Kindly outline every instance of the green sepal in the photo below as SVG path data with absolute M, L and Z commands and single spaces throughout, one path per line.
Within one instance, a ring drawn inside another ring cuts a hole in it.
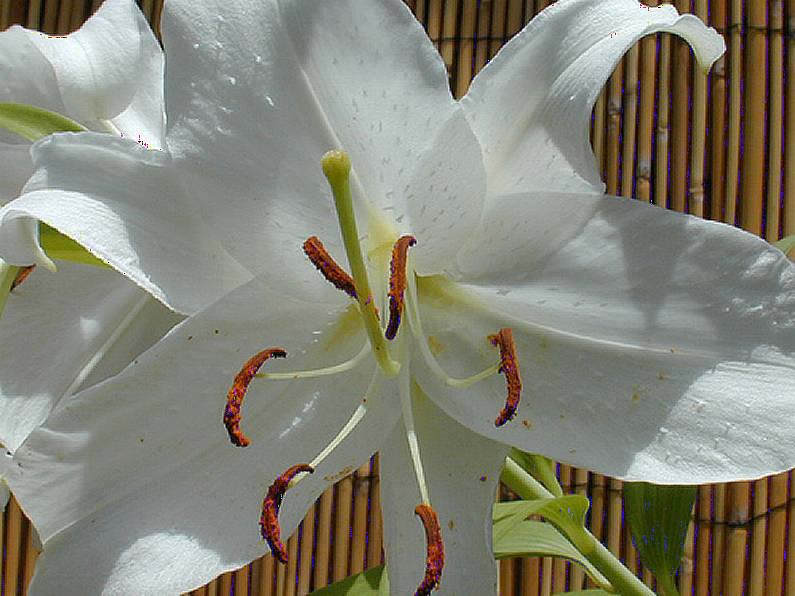
M 40 244 L 50 258 L 74 262 L 81 264 L 96 266 L 104 268 L 111 268 L 108 264 L 103 261 L 92 254 L 77 242 L 44 223 L 40 223 Z
M 792 252 L 795 247 L 795 235 L 791 235 L 770 244 L 777 248 L 786 255 L 790 257 L 790 252 Z
M 603 586 L 609 586 L 609 582 L 601 574 L 556 528 L 549 524 L 532 520 L 525 520 L 515 525 L 501 539 L 494 541 L 493 550 L 496 559 L 526 556 L 550 556 L 564 558 L 580 565 L 596 584 Z
M 676 593 L 674 577 L 681 563 L 687 531 L 697 491 L 694 486 L 662 486 L 645 483 L 625 483 L 624 488 L 624 507 L 626 519 L 632 534 L 633 541 L 644 565 L 654 573 L 666 594 Z
M 311 593 L 311 596 L 369 596 L 373 595 L 382 596 L 389 596 L 389 584 L 387 574 L 384 565 L 380 565 L 365 572 L 352 576 Z
M 554 463 L 550 459 L 540 455 L 527 453 L 514 448 L 508 456 L 512 459 L 537 480 L 549 491 L 556 497 L 561 497 L 564 493 L 557 479 L 555 472 Z
M 83 126 L 63 115 L 30 105 L 11 103 L 0 103 L 0 127 L 8 130 L 32 142 L 51 134 L 58 132 L 81 132 L 86 130 Z

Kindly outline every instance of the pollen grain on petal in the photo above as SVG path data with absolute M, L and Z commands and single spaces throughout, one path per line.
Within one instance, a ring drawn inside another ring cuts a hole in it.
M 439 585 L 445 561 L 444 548 L 438 516 L 430 505 L 424 503 L 415 507 L 415 514 L 420 517 L 425 531 L 427 549 L 425 574 L 422 581 L 416 591 L 414 596 L 427 596 Z
M 329 254 L 317 236 L 311 236 L 304 242 L 303 249 L 305 253 L 314 266 L 318 269 L 327 281 L 356 300 L 357 295 L 354 282 L 352 278 Z
M 286 548 L 280 539 L 280 527 L 278 519 L 279 510 L 284 495 L 287 490 L 292 479 L 297 475 L 304 472 L 313 473 L 315 469 L 308 464 L 297 464 L 290 467 L 271 484 L 263 501 L 259 523 L 261 536 L 267 541 L 275 558 L 282 563 L 287 563 L 288 555 Z
M 287 356 L 287 352 L 283 349 L 278 347 L 271 347 L 260 352 L 251 357 L 243 366 L 236 376 L 232 385 L 228 391 L 226 405 L 224 411 L 223 420 L 231 441 L 234 445 L 242 447 L 248 446 L 250 441 L 240 429 L 241 411 L 242 404 L 250 383 L 258 371 L 269 358 L 283 358 Z
M 507 388 L 507 396 L 505 405 L 501 410 L 495 420 L 495 426 L 499 427 L 503 425 L 515 416 L 521 398 L 522 384 L 512 330 L 508 328 L 501 328 L 497 334 L 488 336 L 489 341 L 500 350 L 500 363 L 499 372 L 505 376 Z
M 390 269 L 389 290 L 388 294 L 389 300 L 389 322 L 384 336 L 390 340 L 394 339 L 398 331 L 404 306 L 404 297 L 407 281 L 407 261 L 408 249 L 416 244 L 416 240 L 413 236 L 407 235 L 399 238 L 395 243 L 392 250 Z
M 25 266 L 27 267 L 21 267 L 12 283 L 9 291 L 13 291 L 23 283 L 30 275 L 33 271 L 35 269 L 36 265 Z

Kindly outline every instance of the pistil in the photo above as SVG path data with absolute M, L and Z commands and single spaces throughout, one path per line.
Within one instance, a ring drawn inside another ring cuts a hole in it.
M 495 426 L 501 426 L 510 420 L 515 416 L 521 397 L 522 384 L 512 332 L 511 328 L 501 328 L 497 334 L 488 336 L 489 341 L 500 349 L 500 363 L 499 372 L 505 376 L 508 394 L 505 405 L 499 413 L 495 421 Z
M 291 481 L 298 473 L 311 473 L 315 470 L 310 464 L 298 464 L 291 467 L 279 476 L 275 480 L 270 486 L 262 505 L 260 520 L 260 531 L 262 536 L 268 543 L 274 556 L 282 563 L 287 563 L 288 557 L 287 551 L 280 539 L 280 527 L 278 519 L 279 510 L 285 493 L 289 487 Z
M 395 376 L 400 368 L 400 363 L 392 359 L 380 326 L 368 279 L 366 266 L 362 255 L 354 212 L 349 179 L 351 166 L 349 158 L 345 152 L 334 150 L 326 153 L 321 160 L 322 168 L 332 190 L 342 236 L 351 270 L 364 323 L 376 360 L 386 376 Z
M 388 294 L 389 300 L 389 320 L 385 335 L 386 339 L 391 340 L 395 338 L 399 327 L 404 307 L 404 295 L 407 283 L 407 265 L 408 249 L 416 244 L 416 239 L 412 236 L 406 235 L 398 239 L 393 246 L 390 267 L 389 290 Z
M 245 447 L 249 445 L 250 441 L 240 429 L 241 411 L 242 404 L 251 381 L 265 362 L 271 358 L 283 358 L 287 356 L 287 352 L 283 348 L 271 347 L 260 352 L 251 357 L 243 366 L 236 376 L 232 385 L 228 392 L 223 419 L 231 442 L 236 446 Z

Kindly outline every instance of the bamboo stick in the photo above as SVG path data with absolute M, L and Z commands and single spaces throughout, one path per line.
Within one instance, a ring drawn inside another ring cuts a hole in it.
M 415 3 L 413 10 L 418 21 L 424 24 L 427 24 L 426 18 L 427 14 L 427 9 L 426 4 L 427 0 L 420 0 Z
M 380 502 L 380 460 L 377 453 L 372 460 L 372 474 L 370 490 L 370 498 L 371 514 L 370 529 L 368 538 L 367 561 L 367 567 L 371 568 L 381 564 L 382 558 L 383 524 Z
M 795 17 L 795 0 L 787 0 L 787 12 L 789 17 L 786 21 L 787 25 L 787 70 L 786 105 L 785 112 L 786 116 L 784 182 L 784 195 L 783 232 L 784 236 L 795 234 Z M 795 557 L 789 557 L 788 562 L 792 561 Z
M 350 552 L 350 575 L 361 573 L 365 567 L 366 543 L 366 535 L 368 511 L 370 465 L 369 461 L 357 470 L 355 476 L 355 493 L 353 507 L 353 519 L 352 536 Z
M 670 34 L 661 34 L 658 60 L 659 66 L 657 120 L 654 162 L 655 160 L 653 203 L 666 208 L 668 200 L 668 165 L 669 161 L 668 150 L 669 143 L 670 81 L 671 40 Z
M 637 137 L 637 158 L 634 197 L 647 202 L 651 201 L 651 168 L 655 97 L 655 77 L 657 42 L 657 36 L 649 36 L 640 42 L 640 104 L 638 112 Z
M 74 31 L 81 27 L 85 19 L 85 3 L 81 0 L 76 0 L 73 7 L 72 12 L 71 20 L 69 26 L 69 32 Z
M 767 24 L 766 2 L 750 2 L 748 6 L 748 17 L 749 31 L 745 34 L 746 52 L 746 63 L 744 88 L 745 104 L 743 131 L 741 224 L 743 228 L 757 235 L 762 235 L 762 216 L 764 204 L 765 135 L 767 48 L 765 29 Z
M 672 88 L 671 137 L 671 150 L 669 160 L 671 171 L 669 185 L 670 208 L 680 212 L 686 212 L 687 182 L 689 102 L 690 98 L 689 88 L 690 70 L 690 50 L 688 44 L 679 38 L 674 38 L 672 45 L 672 73 L 671 78 Z M 676 5 L 680 12 L 686 12 L 689 8 L 689 0 L 678 0 Z
M 704 178 L 706 151 L 707 105 L 707 74 L 697 67 L 693 71 L 693 83 L 692 102 L 690 108 L 692 112 L 691 135 L 691 143 L 690 180 L 688 192 L 688 212 L 701 218 L 705 216 L 705 195 Z M 706 23 L 708 14 L 707 0 L 695 0 L 695 14 Z
M 489 47 L 489 58 L 493 57 L 502 45 L 505 35 L 507 0 L 492 0 L 492 10 Z
M 577 566 L 572 566 L 570 573 L 569 584 L 569 589 L 573 591 L 582 590 L 584 587 L 585 574 L 581 567 Z M 576 469 L 575 472 L 575 493 L 587 497 L 588 472 L 586 470 Z
M 695 596 L 708 596 L 710 584 L 710 557 L 711 525 L 708 521 L 698 525 L 698 533 L 696 549 L 696 567 Z M 700 486 L 698 490 L 698 498 L 696 520 L 712 520 L 712 486 Z
M 609 480 L 608 507 L 607 547 L 619 559 L 621 555 L 621 543 L 623 520 L 623 502 L 622 498 L 623 482 L 613 479 Z
M 459 98 L 465 95 L 473 75 L 473 64 L 477 22 L 478 0 L 463 0 L 461 27 L 459 47 L 459 57 L 457 63 L 455 78 L 455 96 Z
M 296 576 L 298 556 L 299 538 L 299 534 L 297 530 L 290 538 L 287 543 L 288 553 L 288 562 L 285 571 L 285 586 L 282 594 L 285 596 L 296 596 Z
M 475 59 L 473 77 L 484 66 L 489 57 L 489 43 L 488 39 L 491 25 L 492 4 L 492 0 L 482 0 L 478 2 L 477 17 L 477 34 L 475 52 Z
M 261 596 L 274 596 L 275 592 L 274 576 L 277 563 L 272 555 L 267 555 L 262 560 L 262 569 L 260 583 L 260 592 Z
M 724 596 L 742 596 L 744 592 L 746 559 L 746 553 L 748 529 L 742 524 L 746 524 L 749 518 L 750 490 L 750 482 L 738 482 L 729 486 L 729 521 L 732 526 L 729 531 L 725 572 L 724 589 Z
M 684 594 L 688 595 L 692 594 L 694 581 L 694 569 L 695 565 L 694 554 L 695 525 L 692 516 L 686 533 L 685 544 L 679 573 L 678 584 L 680 594 Z
M 27 28 L 32 29 L 40 29 L 41 1 L 43 0 L 29 0 L 27 16 L 25 23 Z
M 795 552 L 795 499 L 790 499 L 787 508 L 787 515 L 789 521 L 787 531 L 787 552 L 791 553 Z M 795 596 L 795 557 L 788 556 L 786 562 L 786 571 L 785 592 L 786 596 Z M 791 496 L 795 493 L 795 471 L 788 472 L 790 492 Z M 789 0 L 789 2 L 795 3 L 795 0 Z
M 58 11 L 58 0 L 45 0 L 42 26 L 42 30 L 46 33 L 51 34 L 56 34 Z
M 225 573 L 218 578 L 218 591 L 220 596 L 230 596 L 232 585 L 232 581 L 233 573 Z
M 219 579 L 217 578 L 209 582 L 206 586 L 206 592 L 207 596 L 218 596 L 218 587 Z
M 4 510 L 0 511 L 0 553 L 6 553 L 5 534 L 7 523 L 6 521 L 9 511 L 7 504 Z M 0 585 L 4 584 L 5 570 L 2 564 L 2 557 L 0 557 Z
M 309 593 L 311 585 L 312 573 L 312 557 L 315 543 L 314 538 L 316 506 L 312 506 L 304 518 L 302 523 L 301 538 L 301 546 L 300 553 L 297 590 L 299 595 L 304 595 Z
M 261 596 L 262 570 L 262 557 L 255 560 L 250 564 L 250 576 L 249 580 L 250 588 L 250 596 Z
M 523 25 L 523 4 L 522 0 L 508 0 L 508 4 L 506 12 L 506 41 L 520 31 Z
M 767 204 L 765 237 L 770 241 L 776 241 L 780 236 L 781 214 L 782 167 L 783 97 L 783 80 L 784 76 L 783 59 L 783 0 L 771 0 L 770 19 L 771 38 L 769 44 L 769 100 L 768 123 Z
M 20 556 L 23 551 L 22 533 L 23 517 L 21 510 L 16 500 L 12 496 L 7 506 L 6 529 L 6 547 L 4 571 L 5 575 L 5 594 L 12 595 L 17 594 L 20 577 Z
M 353 496 L 353 480 L 350 475 L 339 481 L 337 485 L 334 538 L 333 543 L 333 555 L 332 578 L 333 583 L 341 580 L 348 576 L 348 563 L 350 543 L 351 508 Z
M 624 523 L 624 550 L 625 554 L 623 559 L 627 567 L 633 574 L 638 575 L 639 571 L 638 560 L 638 554 L 633 542 L 631 531 L 628 524 Z
M 35 569 L 35 564 L 40 552 L 40 542 L 35 529 L 29 520 L 25 519 L 25 541 L 26 547 L 25 552 L 23 572 L 23 583 L 22 581 L 23 594 L 26 594 Z
M 163 7 L 163 0 L 155 0 L 155 5 L 153 13 L 152 23 L 151 23 L 157 37 L 162 38 L 160 25 Z
M 515 593 L 514 589 L 516 584 L 514 560 L 513 558 L 499 560 L 499 592 L 500 596 L 511 596 Z
M 535 557 L 527 557 L 522 559 L 522 570 L 521 596 L 539 596 L 539 581 L 540 567 L 539 558 Z
M 622 131 L 621 180 L 620 193 L 627 198 L 633 196 L 636 143 L 638 100 L 638 90 L 639 62 L 640 46 L 636 43 L 629 51 L 624 59 L 625 65 L 623 103 L 624 119 L 623 117 Z
M 325 586 L 329 583 L 328 579 L 330 554 L 330 544 L 331 520 L 333 500 L 333 487 L 331 487 L 323 493 L 318 504 L 318 512 L 315 561 L 313 579 L 314 577 L 314 588 L 318 589 Z
M 97 10 L 104 0 L 93 0 L 92 2 L 91 13 L 93 14 Z
M 286 574 L 287 570 L 287 566 L 276 560 L 275 567 L 276 581 L 275 596 L 285 596 L 285 590 L 287 581 Z
M 7 29 L 11 24 L 11 4 L 10 0 L 4 0 L 0 5 L 0 31 Z
M 711 589 L 713 594 L 721 594 L 723 589 L 725 561 L 724 560 L 726 548 L 726 507 L 727 485 L 722 484 L 713 486 L 713 513 L 712 518 L 714 522 L 713 531 L 712 556 L 709 558 L 712 562 L 711 579 Z
M 542 569 L 541 574 L 540 596 L 551 596 L 552 592 L 552 559 L 549 557 L 544 557 L 541 561 L 541 565 Z
M 622 59 L 615 69 L 608 82 L 607 105 L 607 150 L 606 175 L 607 193 L 612 194 L 618 194 L 619 190 L 618 185 L 620 164 L 619 164 L 621 129 L 623 79 L 624 63 Z
M 60 0 L 56 28 L 58 35 L 64 35 L 68 33 L 70 28 L 72 8 L 74 0 Z
M 442 21 L 440 45 L 440 53 L 449 73 L 455 73 L 454 66 L 459 44 L 457 32 L 457 25 L 460 0 L 444 2 Z
M 230 574 L 233 578 L 234 586 L 234 590 L 233 592 L 234 596 L 248 596 L 249 592 L 249 569 L 247 565 Z
M 151 22 L 153 15 L 154 4 L 154 0 L 142 0 L 141 7 L 142 11 L 149 22 Z
M 736 207 L 738 187 L 740 147 L 742 64 L 742 0 L 731 0 L 730 33 L 728 37 L 729 53 L 729 105 L 728 120 L 726 179 L 724 205 L 724 222 L 734 226 L 736 219 Z
M 604 476 L 597 474 L 591 474 L 591 507 L 590 520 L 589 524 L 591 531 L 598 540 L 603 541 L 604 537 L 605 522 L 606 480 Z M 595 588 L 596 586 L 589 578 L 586 585 L 590 588 Z
M 714 64 L 710 74 L 711 90 L 710 98 L 711 112 L 711 123 L 710 134 L 712 141 L 710 147 L 710 157 L 711 161 L 710 176 L 711 191 L 709 199 L 710 203 L 709 217 L 714 220 L 725 221 L 723 199 L 726 195 L 726 150 L 724 145 L 726 120 L 726 59 L 725 54 Z M 710 5 L 711 11 L 712 25 L 722 33 L 726 31 L 727 15 L 727 0 L 712 0 Z
M 787 473 L 775 475 L 770 479 L 769 496 L 769 501 L 768 505 L 770 509 L 766 551 L 767 562 L 765 572 L 765 594 L 771 594 L 778 595 L 782 593 L 783 584 L 784 564 L 786 554 L 785 545 L 787 516 L 786 503 L 787 505 L 788 480 Z
M 752 596 L 763 596 L 765 592 L 765 569 L 766 547 L 765 539 L 767 530 L 768 494 L 768 479 L 764 478 L 753 483 L 753 513 L 754 519 L 751 532 L 750 565 L 747 595 Z
M 602 179 L 605 180 L 605 140 L 606 136 L 605 131 L 605 117 L 607 91 L 603 88 L 595 103 L 593 114 L 593 119 L 591 139 L 598 170 Z
M 440 45 L 442 26 L 442 10 L 443 0 L 430 0 L 427 18 L 427 29 L 429 37 L 430 37 L 437 49 L 439 49 Z

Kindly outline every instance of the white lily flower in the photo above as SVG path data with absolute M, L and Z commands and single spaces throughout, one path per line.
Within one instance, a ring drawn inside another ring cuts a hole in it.
M 706 68 L 725 48 L 719 35 L 669 6 L 647 11 L 632 0 L 561 0 L 537 17 L 479 74 L 462 103 L 451 99 L 444 65 L 419 25 L 399 0 L 300 0 L 173 2 L 165 5 L 167 147 L 173 157 L 160 161 L 128 144 L 91 133 L 56 135 L 33 147 L 38 170 L 24 196 L 0 211 L 0 255 L 25 265 L 36 260 L 36 244 L 24 245 L 26 227 L 39 218 L 67 233 L 170 304 L 196 304 L 192 292 L 217 275 L 257 275 L 187 320 L 115 378 L 85 390 L 57 409 L 14 455 L 8 480 L 45 542 L 32 594 L 160 594 L 187 591 L 268 551 L 255 524 L 262 512 L 262 532 L 278 554 L 278 536 L 290 534 L 322 490 L 380 449 L 387 562 L 392 593 L 403 594 L 436 581 L 440 545 L 445 549 L 441 593 L 494 593 L 496 576 L 491 550 L 490 509 L 503 458 L 511 445 L 624 479 L 676 483 L 701 483 L 758 477 L 795 466 L 795 434 L 790 423 L 795 407 L 795 269 L 779 251 L 743 231 L 603 194 L 588 144 L 588 123 L 594 98 L 624 51 L 643 35 L 664 30 L 687 38 Z M 333 204 L 317 161 L 330 148 L 346 150 L 353 167 L 347 190 L 344 156 L 332 153 L 324 163 L 336 196 Z M 220 266 L 218 242 L 244 273 Z M 278 503 L 296 464 L 315 473 L 295 475 L 279 512 Z M 334 284 L 356 296 L 355 304 L 320 277 L 313 264 Z M 184 219 L 201 217 L 208 227 L 199 235 Z M 413 512 L 421 502 L 429 545 Z M 207 256 L 204 268 L 192 266 L 196 253 Z M 221 415 L 231 436 L 244 450 L 229 446 Z M 381 331 L 391 317 L 391 342 Z
M 62 262 L 57 276 L 38 271 L 10 295 L 0 325 L 0 444 L 13 452 L 36 425 L 43 421 L 58 399 L 118 372 L 180 319 L 117 273 L 83 265 Z M 125 136 L 152 148 L 162 148 L 165 131 L 163 104 L 163 55 L 155 36 L 133 0 L 107 0 L 81 29 L 67 36 L 52 36 L 15 26 L 0 34 L 0 101 L 34 105 L 64 114 L 92 129 Z M 34 169 L 28 142 L 0 130 L 0 203 L 18 196 Z

